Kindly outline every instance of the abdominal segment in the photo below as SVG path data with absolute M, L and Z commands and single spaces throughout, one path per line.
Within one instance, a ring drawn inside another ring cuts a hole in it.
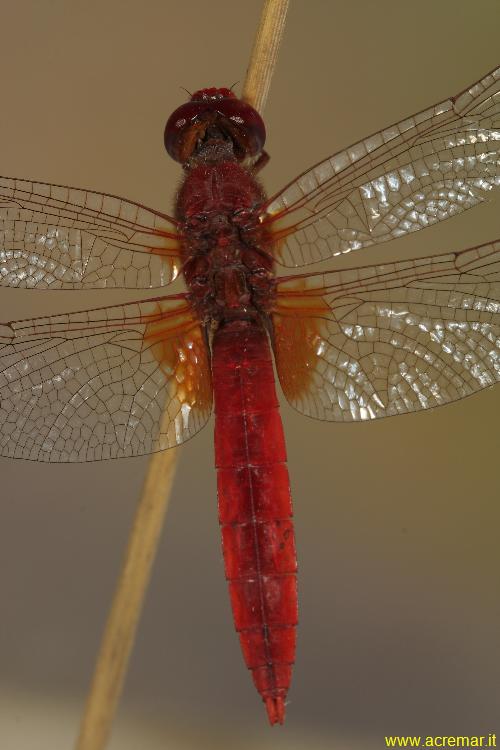
M 251 670 L 255 684 L 265 703 L 271 724 L 284 720 L 284 702 L 290 683 L 295 651 L 295 628 L 297 621 L 296 561 L 290 492 L 283 432 L 275 389 L 272 362 L 266 333 L 259 322 L 252 320 L 237 320 L 221 325 L 214 335 L 212 365 L 216 414 L 215 447 L 218 482 L 219 516 L 222 533 L 224 560 L 235 624 L 246 663 Z

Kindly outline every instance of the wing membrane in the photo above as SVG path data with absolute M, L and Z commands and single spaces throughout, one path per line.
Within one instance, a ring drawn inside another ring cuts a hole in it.
M 365 420 L 428 409 L 460 399 L 500 381 L 500 240 L 452 254 L 323 274 L 293 277 L 277 284 L 274 346 L 279 378 L 287 399 L 300 412 L 319 419 L 338 421 Z
M 300 266 L 398 237 L 421 229 L 455 215 L 485 200 L 492 189 L 500 184 L 500 67 L 460 94 L 374 134 L 318 164 L 291 183 L 268 202 L 263 220 L 268 222 L 276 241 L 275 259 L 285 266 Z
M 5 456 L 50 462 L 87 461 L 145 454 L 175 446 L 187 440 L 203 427 L 211 412 L 211 378 L 208 351 L 203 333 L 182 294 L 172 297 L 0 325 L 0 453 Z
M 109 195 L 68 187 L 8 178 L 0 178 L 0 285 L 12 287 L 43 288 L 99 288 L 106 287 L 139 288 L 161 287 L 171 282 L 179 271 L 177 223 L 174 219 L 136 203 Z

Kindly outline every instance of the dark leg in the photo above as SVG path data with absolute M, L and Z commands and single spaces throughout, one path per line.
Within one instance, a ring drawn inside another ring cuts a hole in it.
M 250 170 L 252 174 L 256 174 L 264 167 L 265 167 L 270 160 L 270 156 L 266 151 L 262 151 L 260 155 L 256 161 L 253 165 Z

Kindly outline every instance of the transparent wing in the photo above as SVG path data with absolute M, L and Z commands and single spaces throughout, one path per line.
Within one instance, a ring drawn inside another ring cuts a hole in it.
M 74 462 L 140 455 L 172 447 L 187 440 L 203 427 L 211 412 L 212 393 L 209 355 L 203 332 L 182 295 L 154 300 L 17 322 L 0 326 L 0 455 L 49 462 Z
M 275 259 L 285 266 L 300 266 L 414 232 L 455 215 L 485 200 L 493 187 L 500 185 L 500 67 L 461 93 L 381 131 L 318 164 L 291 183 L 269 201 L 263 218 L 275 240 Z
M 102 287 L 147 288 L 164 286 L 175 278 L 179 269 L 179 253 L 177 235 L 177 223 L 174 219 L 138 204 L 114 196 L 73 188 L 10 178 L 0 178 L 0 285 L 12 287 L 45 288 L 95 288 Z
M 279 378 L 287 400 L 300 412 L 319 419 L 338 421 L 366 420 L 432 408 L 466 397 L 500 380 L 500 240 L 447 255 L 323 274 L 302 275 L 278 282 L 274 323 L 274 347 Z

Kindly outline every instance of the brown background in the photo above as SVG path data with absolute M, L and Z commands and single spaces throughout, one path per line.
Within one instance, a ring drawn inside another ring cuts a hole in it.
M 498 734 L 500 651 L 498 388 L 436 411 L 366 425 L 321 424 L 283 408 L 296 513 L 301 597 L 299 650 L 286 727 L 271 731 L 242 662 L 226 596 L 217 526 L 211 426 L 184 447 L 167 522 L 111 748 L 153 750 L 160 748 L 382 748 L 384 734 Z M 108 191 L 168 211 L 181 171 L 163 152 L 162 131 L 166 117 L 186 97 L 182 90 L 243 81 L 261 3 L 229 0 L 64 2 L 60 0 L 1 1 L 1 173 Z M 73 466 L 48 466 L 1 460 L 2 500 L 0 507 L 0 746 L 9 750 L 64 750 L 71 745 L 147 458 Z M 271 160 L 264 179 L 271 192 L 318 160 L 373 131 L 459 91 L 498 64 L 498 0 L 394 2 L 294 0 L 266 114 Z M 442 252 L 486 241 L 498 235 L 498 198 L 438 227 L 339 261 L 339 266 Z M 0 290 L 0 320 L 137 298 L 137 293 L 35 292 Z

